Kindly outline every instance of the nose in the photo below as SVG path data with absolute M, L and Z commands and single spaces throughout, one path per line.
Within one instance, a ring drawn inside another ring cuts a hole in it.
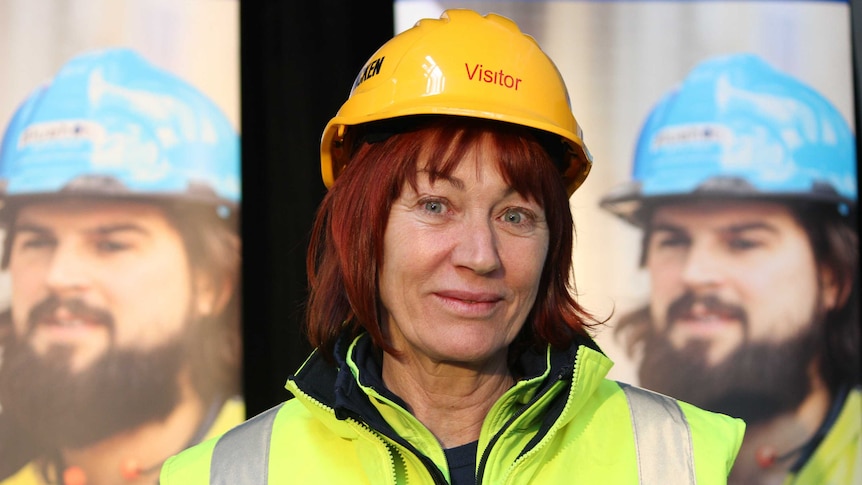
M 46 277 L 47 287 L 59 296 L 70 296 L 80 292 L 88 286 L 89 276 L 88 264 L 85 257 L 71 244 L 58 244 L 52 252 Z
M 722 263 L 716 252 L 711 249 L 705 244 L 693 244 L 689 250 L 685 260 L 682 276 L 684 283 L 689 287 L 693 289 L 705 289 L 714 287 L 719 285 L 723 278 Z
M 460 234 L 457 235 L 457 243 L 453 253 L 453 261 L 456 266 L 467 268 L 476 273 L 482 275 L 491 273 L 502 267 L 498 245 L 498 238 L 492 221 L 484 218 L 475 217 L 459 228 Z

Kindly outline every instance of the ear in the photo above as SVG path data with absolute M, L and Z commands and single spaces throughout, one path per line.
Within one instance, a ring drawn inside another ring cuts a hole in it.
M 202 270 L 198 270 L 195 275 L 195 297 L 194 308 L 198 316 L 211 316 L 220 313 L 227 304 L 234 289 L 232 284 L 228 278 L 222 278 L 221 281 L 216 281 L 212 275 Z
M 830 311 L 835 309 L 844 305 L 849 297 L 852 276 L 843 272 L 838 274 L 831 268 L 824 266 L 819 270 L 820 288 L 820 296 L 825 310 Z

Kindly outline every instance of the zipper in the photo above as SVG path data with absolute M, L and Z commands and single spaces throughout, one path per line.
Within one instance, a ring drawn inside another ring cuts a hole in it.
M 373 435 L 385 445 L 388 451 L 388 446 L 381 437 L 384 437 L 392 441 L 395 445 L 399 445 L 418 459 L 431 477 L 435 485 L 450 485 L 441 471 L 431 459 L 417 450 L 411 443 L 402 437 L 397 435 L 391 436 L 378 430 L 374 429 L 358 416 L 354 416 L 351 411 L 346 419 L 355 423 Z M 390 452 L 390 458 L 392 461 L 394 471 L 394 458 L 392 458 Z
M 522 454 L 515 460 L 509 468 L 510 472 L 516 468 L 521 463 L 528 459 L 532 455 L 536 454 L 540 450 L 549 442 L 543 437 L 533 448 Z M 556 421 L 548 431 L 545 436 L 549 436 L 555 433 L 559 430 L 560 425 Z M 560 416 L 564 415 L 571 405 L 572 399 L 567 397 L 566 403 L 560 413 Z M 574 377 L 577 371 L 578 360 L 576 355 L 573 367 L 572 380 L 573 378 L 572 387 L 574 389 Z M 557 379 L 562 379 L 564 373 L 561 372 Z
M 553 388 L 553 384 L 563 379 L 567 371 L 565 368 L 559 371 L 552 384 L 548 386 L 546 390 L 533 396 L 533 398 L 510 417 L 497 434 L 490 440 L 483 453 L 477 469 L 476 480 L 476 485 L 481 485 L 483 481 L 485 469 L 492 449 L 496 443 L 508 429 L 516 419 L 521 416 Z M 528 456 L 540 448 L 537 446 L 543 442 L 544 438 L 535 447 L 525 453 L 521 453 L 508 469 L 511 470 Z M 573 380 L 577 367 L 578 359 L 576 354 L 573 369 Z M 544 435 L 547 436 L 556 431 L 556 424 Z M 567 398 L 567 402 L 560 414 L 562 415 L 568 408 L 570 399 Z M 572 386 L 575 386 L 573 381 Z
M 365 430 L 375 438 L 386 450 L 390 460 L 393 483 L 397 483 L 397 476 L 395 472 L 395 457 L 393 457 L 389 446 L 383 438 L 391 440 L 394 444 L 399 445 L 419 459 L 430 475 L 435 485 L 449 485 L 443 474 L 432 460 L 420 452 L 407 441 L 399 436 L 390 436 L 375 429 L 365 422 L 361 417 L 348 410 L 348 415 L 345 420 L 352 423 Z M 294 387 L 296 391 L 290 390 L 293 392 L 297 392 L 320 408 L 332 414 L 335 420 L 335 409 L 314 398 L 299 388 L 294 381 Z

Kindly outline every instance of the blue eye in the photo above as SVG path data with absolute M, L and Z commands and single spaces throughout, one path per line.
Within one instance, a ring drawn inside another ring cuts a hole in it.
M 538 227 L 539 216 L 529 209 L 522 207 L 512 207 L 504 210 L 499 219 L 504 225 L 507 231 L 519 234 L 529 234 Z
M 445 204 L 438 200 L 428 200 L 423 202 L 422 206 L 425 211 L 435 214 L 441 214 L 445 212 Z
M 504 217 L 504 221 L 514 224 L 521 224 L 525 217 L 522 213 L 514 209 L 510 209 L 505 212 Z

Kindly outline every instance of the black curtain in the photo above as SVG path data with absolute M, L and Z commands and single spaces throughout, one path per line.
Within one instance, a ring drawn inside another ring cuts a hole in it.
M 254 415 L 290 397 L 284 387 L 287 376 L 297 369 L 310 350 L 301 330 L 306 292 L 305 255 L 308 234 L 316 208 L 325 192 L 320 176 L 319 141 L 323 128 L 346 98 L 357 72 L 375 50 L 393 35 L 393 5 L 391 1 L 322 0 L 305 2 L 268 0 L 259 2 L 244 1 L 240 3 L 242 172 L 243 306 L 244 390 L 248 416 Z
M 860 128 L 862 128 L 862 0 L 851 0 L 851 29 L 853 58 L 852 58 L 854 78 L 855 116 L 854 122 L 855 126 L 856 141 L 857 177 L 857 194 L 862 188 L 860 177 L 860 173 L 862 154 L 862 136 L 860 136 Z M 861 211 L 857 211 L 858 218 Z M 862 227 L 862 223 L 860 225 L 856 227 Z

